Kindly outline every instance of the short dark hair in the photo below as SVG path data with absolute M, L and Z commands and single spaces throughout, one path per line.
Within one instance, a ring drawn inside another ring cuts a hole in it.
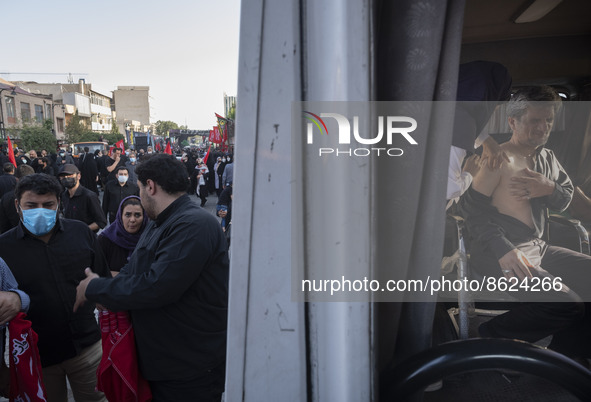
M 149 178 L 160 186 L 165 191 L 170 194 L 186 191 L 190 183 L 189 182 L 187 171 L 183 163 L 177 160 L 174 156 L 166 154 L 157 154 L 145 158 L 137 167 L 135 170 L 139 181 L 145 186 Z
M 7 162 L 3 164 L 3 172 L 8 173 L 14 172 L 14 166 L 11 162 Z
M 116 174 L 120 172 L 122 170 L 124 170 L 128 172 L 129 174 L 129 169 L 125 166 L 119 166 L 116 170 Z
M 35 171 L 30 165 L 22 164 L 17 167 L 15 173 L 15 177 L 19 179 L 25 176 L 30 175 L 35 173 Z
M 37 173 L 33 174 L 27 175 L 19 180 L 15 189 L 15 197 L 19 202 L 23 193 L 27 191 L 31 191 L 36 194 L 40 195 L 49 194 L 54 194 L 59 201 L 62 188 L 57 179 L 53 176 L 42 173 Z
M 540 86 L 535 86 L 523 87 L 516 90 L 507 104 L 506 109 L 508 117 L 521 118 L 526 112 L 530 105 L 545 105 L 553 107 L 555 114 L 557 114 L 561 106 L 561 98 L 555 89 L 549 86 L 542 85 Z
M 89 147 L 87 146 L 84 147 L 84 152 L 88 153 L 89 151 Z

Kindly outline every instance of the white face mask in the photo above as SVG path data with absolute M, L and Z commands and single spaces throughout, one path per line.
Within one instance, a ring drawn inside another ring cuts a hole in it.
M 125 176 L 121 175 L 123 176 L 118 176 L 118 181 L 121 183 L 126 183 L 128 179 L 128 176 Z
M 225 162 L 226 162 L 226 159 L 224 158 L 220 161 Z

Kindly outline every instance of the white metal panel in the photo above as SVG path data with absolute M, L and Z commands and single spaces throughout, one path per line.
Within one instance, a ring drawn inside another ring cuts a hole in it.
M 343 267 L 354 263 L 360 276 L 370 277 L 372 240 L 370 203 L 371 185 L 371 162 L 369 158 L 322 159 L 308 148 L 303 148 L 303 154 L 293 162 L 305 165 L 302 190 L 304 194 L 304 235 L 306 267 L 309 271 L 322 266 Z M 366 101 L 370 99 L 371 83 L 370 1 L 348 2 L 338 0 L 314 1 L 306 1 L 305 20 L 304 71 L 307 101 Z M 372 401 L 372 346 L 371 307 L 369 303 L 339 302 L 335 303 L 312 303 L 309 308 L 310 333 L 309 337 L 312 396 L 313 401 Z
M 237 116 L 236 123 L 236 160 L 233 211 L 230 284 L 230 300 L 226 386 L 226 401 L 307 401 L 306 376 L 305 320 L 303 303 L 291 302 L 290 264 L 291 242 L 290 224 L 291 140 L 290 126 L 292 101 L 300 98 L 299 22 L 298 1 L 284 1 L 244 0 L 241 6 L 241 20 Z

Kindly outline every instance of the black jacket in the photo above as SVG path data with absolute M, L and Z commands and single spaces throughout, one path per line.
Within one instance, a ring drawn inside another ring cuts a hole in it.
M 101 304 L 114 311 L 129 310 L 134 327 L 140 368 L 145 378 L 150 381 L 191 379 L 225 362 L 229 263 L 225 239 L 216 218 L 191 200 L 188 195 L 183 195 L 175 201 L 147 226 L 128 263 L 114 279 L 93 279 L 87 288 L 86 297 L 90 300 Z
M 67 189 L 61 194 L 62 211 L 65 218 L 79 220 L 87 224 L 88 225 L 94 222 L 101 228 L 105 227 L 107 223 L 105 215 L 100 207 L 100 203 L 97 194 L 80 185 L 79 186 L 71 199 Z
M 121 186 L 117 180 L 107 182 L 104 190 L 102 206 L 105 216 L 110 216 L 110 222 L 113 223 L 121 201 L 125 198 L 132 195 L 139 196 L 139 187 L 132 183 L 128 182 Z

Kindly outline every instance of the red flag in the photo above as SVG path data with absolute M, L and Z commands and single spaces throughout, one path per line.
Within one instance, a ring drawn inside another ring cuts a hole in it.
M 167 143 L 166 147 L 164 151 L 164 153 L 171 155 L 172 155 L 172 149 L 171 151 L 170 141 L 167 141 Z
M 101 330 L 103 353 L 101 361 L 97 370 L 97 389 L 104 392 L 108 400 L 115 401 L 135 401 L 140 402 L 151 401 L 152 397 L 148 382 L 142 377 L 137 364 L 137 355 L 134 337 L 134 332 L 127 312 L 111 312 L 106 310 L 101 312 L 99 322 Z
M 26 315 L 21 312 L 9 322 L 9 336 L 11 360 L 10 363 L 10 401 L 33 401 L 37 402 L 46 401 L 45 390 L 42 375 L 41 363 L 37 345 L 38 337 L 31 327 L 31 322 L 25 319 Z
M 122 152 L 125 152 L 124 146 L 124 142 L 125 141 L 121 140 L 115 143 L 116 147 L 121 148 Z
M 206 165 L 210 152 L 211 148 L 211 145 L 210 145 L 206 154 L 203 159 L 203 161 Z
M 7 136 L 8 155 L 9 160 L 16 168 L 16 162 L 14 154 L 14 150 L 9 136 Z

